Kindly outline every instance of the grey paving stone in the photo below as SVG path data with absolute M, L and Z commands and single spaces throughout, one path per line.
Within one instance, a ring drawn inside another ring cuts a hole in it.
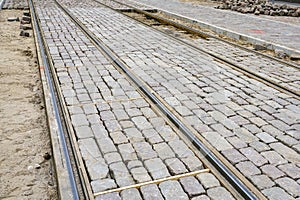
M 237 124 L 241 126 L 242 125 L 244 125 L 250 123 L 249 120 L 248 120 L 243 117 L 239 115 L 236 115 L 229 118 L 232 120 Z
M 157 179 L 164 178 L 170 176 L 170 175 L 165 165 L 162 161 L 162 160 L 158 158 L 153 158 L 155 159 L 150 159 L 145 161 L 144 163 L 146 168 L 149 172 L 153 179 Z
M 285 131 L 290 129 L 290 126 L 283 122 L 284 121 L 278 120 L 272 120 L 268 122 L 270 123 L 276 128 L 282 131 Z
M 91 114 L 97 114 L 98 112 L 96 108 L 97 107 L 91 104 L 86 104 L 88 105 L 83 105 L 82 107 L 84 111 L 84 113 L 88 115 Z
M 167 126 L 161 127 L 160 127 L 157 129 L 156 130 L 164 140 L 168 142 L 171 141 L 177 140 L 179 139 L 177 135 L 170 127 L 166 125 Z
M 98 114 L 90 114 L 92 115 L 88 115 L 87 118 L 89 122 L 91 125 L 100 123 L 100 121 L 101 123 L 100 118 Z
M 142 200 L 142 198 L 139 192 L 136 188 L 132 188 L 130 189 L 124 190 L 120 193 L 122 198 L 123 199 L 138 200 Z
M 171 175 L 175 175 L 184 173 L 188 172 L 188 171 L 183 163 L 177 158 L 169 158 L 165 160 L 165 162 L 171 174 Z
M 220 184 L 216 177 L 213 174 L 209 173 L 201 173 L 196 176 L 197 178 L 205 189 L 207 189 L 215 187 L 220 186 Z
M 280 178 L 274 181 L 280 186 L 280 187 L 285 189 L 291 196 L 295 197 L 299 197 L 300 195 L 300 186 L 297 182 L 292 179 L 287 177 L 282 177 L 284 178 Z
M 221 199 L 227 200 L 231 200 L 235 199 L 231 194 L 231 193 L 227 191 L 224 187 L 213 187 L 215 188 L 211 188 L 207 190 L 207 195 L 212 199 L 220 199 L 220 197 L 222 197 Z
M 99 146 L 102 153 L 103 154 L 109 153 L 112 152 L 116 152 L 117 150 L 114 144 L 110 138 L 108 136 L 107 138 L 97 139 L 98 146 Z
M 286 164 L 278 166 L 278 168 L 284 172 L 289 176 L 294 179 L 299 179 L 300 177 L 300 168 L 299 164 L 297 167 L 295 164 L 289 163 L 290 164 Z
M 112 153 L 108 153 L 104 155 L 104 157 L 106 161 L 106 163 L 110 164 L 116 162 L 121 162 L 122 160 L 122 159 L 119 153 L 117 152 L 110 152 Z
M 172 150 L 167 143 L 158 143 L 153 145 L 153 149 L 157 152 L 158 156 L 163 160 L 168 159 L 166 158 L 171 158 L 175 157 L 175 153 Z
M 248 177 L 250 176 L 257 175 L 261 174 L 260 170 L 251 162 L 250 161 L 246 161 L 244 162 L 238 163 L 236 166 L 240 172 L 244 175 Z
M 129 161 L 127 164 L 127 166 L 129 170 L 133 168 L 142 167 L 143 167 L 143 163 L 141 161 L 137 160 L 132 160 L 134 161 Z
M 256 141 L 253 142 L 248 145 L 253 148 L 257 151 L 260 152 L 267 151 L 271 149 L 268 145 L 262 142 Z
M 127 114 L 131 117 L 141 116 L 142 114 L 142 113 L 139 109 L 135 108 L 129 108 L 131 109 L 126 109 Z
M 128 142 L 128 140 L 126 136 L 121 132 L 112 132 L 114 133 L 110 133 L 110 137 L 112 138 L 114 144 L 124 144 Z
M 201 194 L 205 194 L 206 192 L 203 187 L 195 177 L 191 176 L 187 177 L 186 177 L 179 179 L 179 180 L 184 190 L 188 195 L 190 198 L 194 196 L 200 195 Z
M 86 126 L 81 126 L 79 127 L 75 127 L 75 132 L 77 137 L 80 139 L 92 137 L 94 136 L 90 127 Z
M 167 97 L 163 99 L 172 107 L 176 106 L 180 106 L 181 105 L 180 101 L 177 101 L 179 100 L 175 97 Z
M 298 140 L 300 140 L 300 131 L 298 130 L 290 130 L 285 132 L 287 133 L 287 134 L 292 137 Z
M 158 188 L 158 186 L 153 184 L 149 184 L 151 185 L 146 185 L 141 187 L 140 190 L 144 199 L 147 200 L 154 200 L 152 199 L 162 200 L 164 199 Z
M 115 193 L 110 193 L 102 195 L 96 197 L 95 200 L 121 200 L 121 196 L 120 198 L 119 193 L 113 192 Z
M 76 115 L 71 115 L 71 120 L 74 127 L 84 126 L 88 126 L 89 124 L 85 115 L 83 114 L 74 114 Z
M 91 185 L 94 193 L 100 192 L 116 188 L 117 186 L 114 180 L 112 179 L 100 179 L 102 180 L 97 180 L 91 181 Z
M 259 129 L 256 125 L 252 124 L 247 124 L 242 126 L 249 132 L 253 134 L 259 133 L 262 132 L 260 128 Z M 267 124 L 266 126 L 268 126 Z
M 95 180 L 100 179 L 107 178 L 108 174 L 109 171 L 108 166 L 103 158 L 99 158 L 95 159 L 91 159 L 86 161 L 87 170 L 89 175 L 91 179 L 91 180 Z
M 157 115 L 151 108 L 147 107 L 144 107 L 140 109 L 143 114 L 146 118 L 152 118 L 157 117 Z
M 235 149 L 228 149 L 223 151 L 222 150 L 222 154 L 233 164 L 234 164 L 238 163 L 242 161 L 246 161 L 248 159 L 237 150 Z
M 252 143 L 250 142 L 258 141 L 258 138 L 254 136 L 255 135 L 247 130 L 248 129 L 242 128 L 237 128 L 239 129 L 235 129 L 234 132 L 236 135 L 238 137 L 243 141 L 247 143 Z
M 104 103 L 100 103 L 96 105 L 98 110 L 101 112 L 102 111 L 107 111 L 111 109 L 109 105 L 110 104 Z
M 221 124 L 217 123 L 219 124 L 214 124 L 210 126 L 210 127 L 220 134 L 221 135 L 225 137 L 234 136 L 234 133 L 231 131 L 230 131 Z
M 253 148 L 249 147 L 247 148 L 240 149 L 241 153 L 243 154 L 251 161 L 257 166 L 261 166 L 269 162 L 255 150 Z
M 277 139 L 286 145 L 290 147 L 296 144 L 299 144 L 299 140 L 296 139 L 288 135 L 279 135 L 275 138 Z
M 261 126 L 266 125 L 269 124 L 264 120 L 259 117 L 252 117 L 254 118 L 249 118 L 250 121 L 254 124 L 259 127 L 263 127 Z
M 274 180 L 281 177 L 285 175 L 285 174 L 276 167 L 273 165 L 265 165 L 261 167 L 262 172 L 267 175 Z
M 275 137 L 284 133 L 273 126 L 271 125 L 266 125 L 262 127 L 262 130 L 267 133 L 274 137 Z
M 168 143 L 171 148 L 172 148 L 176 155 L 180 158 L 182 158 L 194 155 L 194 154 L 182 140 L 173 140 Z
M 143 130 L 142 132 L 146 140 L 147 141 L 151 143 L 152 145 L 155 144 L 163 142 L 163 140 L 156 130 L 152 129 L 146 129 L 148 130 Z
M 146 118 L 143 116 L 139 116 L 137 117 L 133 117 L 132 120 L 135 124 L 140 130 L 150 129 L 153 128 L 150 122 L 148 122 Z
M 129 129 L 124 129 L 124 132 L 127 137 L 130 141 L 131 143 L 138 142 L 143 142 L 144 140 L 144 138 L 141 132 L 136 128 L 127 128 Z
M 109 165 L 110 171 L 110 175 L 111 173 L 112 178 L 114 178 L 118 186 L 122 187 L 134 184 L 134 180 L 133 179 L 129 173 L 128 169 L 127 169 L 125 164 L 122 162 L 116 162 L 118 163 L 113 163 Z
M 203 164 L 199 159 L 199 158 L 194 155 L 192 155 L 181 159 L 182 162 L 187 166 L 188 170 L 193 171 L 199 170 L 203 169 Z
M 216 132 L 204 132 L 206 133 L 202 133 L 202 134 L 209 142 L 213 146 L 219 151 L 228 150 L 226 149 L 231 149 L 233 148 L 231 144 L 226 141 L 223 137 Z
M 250 177 L 250 178 L 252 182 L 253 182 L 255 186 L 262 190 L 263 189 L 270 188 L 274 186 L 275 184 L 268 176 L 264 175 L 257 175 Z
M 99 124 L 94 124 L 91 126 L 93 133 L 94 134 L 95 138 L 103 138 L 108 137 L 108 133 L 106 129 L 102 124 L 98 123 Z
M 291 162 L 295 163 L 299 163 L 300 161 L 300 154 L 297 153 L 297 152 L 290 148 L 286 146 L 281 143 L 272 143 L 271 142 L 270 147 L 280 154 L 286 159 Z
M 117 120 L 107 120 L 109 121 L 104 121 L 105 126 L 109 133 L 110 132 L 114 132 L 121 131 L 122 128 L 121 127 Z
M 132 168 L 130 171 L 132 175 L 134 180 L 139 183 L 145 182 L 147 181 L 151 181 L 151 178 L 147 171 L 144 167 L 135 167 L 137 168 Z
M 267 152 L 262 152 L 261 155 L 265 157 L 269 162 L 271 164 L 275 165 L 279 165 L 287 163 L 287 161 L 280 155 L 275 151 L 265 151 Z
M 106 120 L 112 120 L 116 119 L 112 111 L 108 110 L 104 110 L 106 111 L 101 111 L 100 114 L 101 120 L 105 121 Z
M 269 134 L 265 132 L 261 132 L 261 133 L 256 134 L 257 137 L 263 141 L 263 142 L 268 144 L 269 143 L 275 142 L 277 141 L 274 137 Z
M 160 130 L 162 128 L 166 125 L 166 121 L 161 117 L 153 117 L 155 118 L 150 118 L 149 120 L 152 125 L 154 129 Z
M 120 153 L 122 157 L 125 162 L 128 161 L 137 160 L 137 156 L 136 153 L 131 144 L 121 144 L 117 146 L 119 147 L 118 148 Z
M 189 199 L 187 195 L 182 188 L 178 181 L 166 181 L 159 184 L 159 187 L 163 195 L 166 200 L 173 200 L 175 196 L 174 196 L 176 193 L 176 199 L 180 200 L 183 199 Z
M 135 127 L 134 123 L 130 121 L 126 120 L 127 121 L 119 121 L 120 124 L 123 129 Z
M 101 158 L 102 156 L 101 152 L 100 152 L 99 148 L 96 143 L 96 141 L 92 138 L 85 138 L 87 139 L 82 139 L 78 140 L 78 143 L 81 154 L 84 160 L 92 160 L 96 158 Z
M 235 136 L 233 137 L 229 137 L 225 139 L 232 144 L 235 148 L 239 149 L 247 147 L 247 144 L 239 138 Z
M 146 160 L 150 159 L 155 158 L 157 157 L 157 153 L 153 150 L 151 145 L 149 143 L 145 142 L 135 142 L 137 143 L 133 143 L 133 146 L 135 150 L 137 153 L 138 157 L 142 160 Z
M 83 114 L 83 111 L 81 107 L 77 106 L 68 106 L 68 110 L 71 115 L 78 114 Z
M 291 198 L 293 197 L 288 194 L 282 189 L 278 187 L 273 187 L 268 189 L 262 190 L 262 193 L 269 199 L 276 200 L 289 199 L 293 199 Z
M 175 108 L 175 110 L 180 114 L 178 115 L 184 116 L 188 116 L 194 114 L 185 106 L 177 106 L 173 108 Z
M 118 121 L 119 120 L 128 120 L 129 118 L 129 117 L 125 111 L 126 110 L 119 109 L 117 110 L 113 110 L 113 112 L 114 114 Z
M 201 196 L 194 197 L 190 200 L 210 200 L 210 198 L 208 196 L 204 195 L 199 195 Z

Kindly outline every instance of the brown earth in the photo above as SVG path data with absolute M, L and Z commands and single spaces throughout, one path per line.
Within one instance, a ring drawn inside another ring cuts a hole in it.
M 10 200 L 15 199 L 57 199 L 56 192 L 55 179 L 53 172 L 52 159 L 48 160 L 44 159 L 43 155 L 48 152 L 51 154 L 51 147 L 49 135 L 47 127 L 41 84 L 38 67 L 36 63 L 36 52 L 32 32 L 30 32 L 30 37 L 25 37 L 19 36 L 20 32 L 20 22 L 7 22 L 8 17 L 22 17 L 22 11 L 18 10 L 2 10 L 0 13 L 0 99 L 0 199 Z

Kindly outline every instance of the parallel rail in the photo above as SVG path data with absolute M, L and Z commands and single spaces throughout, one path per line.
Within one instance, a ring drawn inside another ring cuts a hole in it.
M 199 36 L 204 39 L 211 38 L 215 39 L 245 51 L 250 52 L 255 54 L 275 61 L 281 64 L 300 70 L 300 66 L 294 63 L 288 62 L 284 60 L 262 53 L 227 40 L 211 34 L 193 28 L 186 25 L 183 25 L 177 22 L 164 18 L 152 13 L 118 1 L 116 0 L 110 0 L 121 5 L 126 6 L 137 13 L 142 14 L 150 18 L 157 20 L 163 24 L 170 25 L 183 30 L 189 33 Z M 266 84 L 269 86 L 274 88 L 282 92 L 284 92 L 300 100 L 300 92 L 286 87 L 272 80 L 267 78 L 248 68 L 239 65 L 234 63 L 228 59 L 218 54 L 204 49 L 173 36 L 167 34 L 161 30 L 155 29 L 156 30 L 167 35 L 169 37 L 171 37 L 176 40 L 197 50 L 207 54 L 225 63 L 230 67 L 234 69 L 243 73 L 248 76 Z M 93 0 L 105 6 L 110 7 L 102 3 L 97 0 Z M 145 23 L 141 22 L 145 25 L 154 28 Z M 123 13 L 120 10 L 119 13 Z M 137 19 L 131 18 L 135 20 Z
M 102 51 L 113 63 L 117 67 L 123 71 L 138 87 L 142 91 L 167 117 L 180 131 L 184 133 L 195 146 L 213 165 L 230 183 L 245 199 L 252 199 L 250 200 L 258 199 L 240 180 L 201 142 L 183 122 L 158 98 L 151 92 L 143 82 L 132 73 L 126 65 L 122 62 L 118 56 L 113 53 L 103 42 L 92 33 L 77 19 L 72 15 L 70 11 L 61 4 L 55 0 L 56 3 L 70 18 L 86 35 L 89 39 L 95 43 Z

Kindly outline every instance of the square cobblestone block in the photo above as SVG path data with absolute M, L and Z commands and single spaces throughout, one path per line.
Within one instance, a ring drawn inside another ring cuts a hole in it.
M 136 153 L 131 144 L 120 144 L 122 145 L 118 145 L 118 148 L 122 157 L 125 162 L 128 161 L 137 160 L 137 156 Z
M 107 138 L 97 139 L 98 145 L 99 146 L 102 153 L 103 154 L 109 153 L 112 152 L 116 152 L 117 150 L 114 144 L 110 138 L 109 137 L 105 137 Z
M 130 170 L 131 174 L 132 174 L 133 178 L 136 182 L 140 183 L 148 181 L 151 181 L 151 178 L 147 171 L 144 167 L 136 167 L 138 168 L 134 168 Z
M 143 142 L 144 140 L 144 138 L 141 132 L 136 128 L 127 128 L 129 129 L 124 129 L 124 132 L 127 137 L 130 141 L 131 143 L 138 142 Z
M 103 179 L 99 180 L 96 180 L 91 182 L 91 185 L 94 193 L 100 192 L 116 188 L 117 186 L 114 180 L 112 179 Z
M 102 195 L 96 197 L 95 200 L 121 200 L 121 198 L 119 194 L 120 193 L 113 192 L 115 193 L 110 193 Z
M 182 140 L 173 140 L 168 143 L 169 145 L 173 150 L 179 158 L 182 158 L 194 155 L 194 154 Z
M 93 133 L 96 139 L 97 138 L 103 138 L 108 137 L 108 133 L 105 127 L 100 123 L 96 124 L 94 124 L 91 126 Z
M 102 155 L 100 151 L 98 146 L 93 138 L 85 138 L 87 139 L 82 139 L 78 140 L 78 144 L 79 146 L 80 152 L 84 160 L 91 160 L 102 157 Z
M 188 171 L 183 163 L 177 158 L 169 158 L 165 160 L 165 162 L 171 174 L 174 175 L 180 174 L 188 172 Z
M 92 137 L 94 136 L 90 127 L 86 126 L 81 126 L 79 127 L 75 127 L 75 132 L 77 137 L 80 139 Z
M 207 190 L 207 195 L 212 199 L 220 199 L 218 198 L 222 197 L 222 199 L 230 200 L 234 200 L 235 199 L 231 194 L 231 193 L 227 191 L 224 187 L 214 187 L 216 188 L 211 188 Z
M 100 179 L 107 178 L 108 174 L 109 171 L 108 166 L 103 158 L 99 158 L 95 159 L 91 159 L 86 161 L 87 170 L 89 175 L 91 179 L 91 180 L 95 180 Z
M 285 175 L 283 172 L 273 165 L 265 165 L 261 167 L 262 172 L 267 175 L 274 180 Z
M 153 179 L 157 179 L 164 178 L 170 176 L 170 175 L 165 165 L 162 161 L 162 160 L 158 158 L 153 158 L 155 159 L 150 159 L 145 161 L 144 163 L 146 168 L 149 172 Z
M 195 177 L 191 176 L 187 177 L 186 177 L 179 179 L 180 182 L 183 187 L 184 191 L 188 194 L 190 198 L 194 196 L 200 195 L 201 194 L 205 194 L 206 192 L 203 187 Z
M 124 144 L 128 142 L 128 140 L 126 136 L 121 132 L 112 132 L 114 133 L 110 133 L 110 137 L 112 138 L 114 144 Z
M 209 141 L 209 143 L 219 151 L 228 150 L 226 149 L 231 149 L 233 148 L 231 144 L 226 141 L 226 139 L 224 139 L 221 135 L 216 132 L 206 132 L 201 134 L 205 137 L 205 139 Z
M 156 130 L 152 129 L 146 129 L 148 130 L 143 130 L 142 132 L 146 140 L 147 141 L 151 143 L 152 145 L 155 144 L 163 142 L 163 140 L 157 132 Z
M 252 162 L 248 161 L 244 161 L 246 162 L 241 162 L 236 165 L 237 169 L 245 176 L 249 177 L 254 175 L 258 175 L 262 173 L 260 171 Z
M 261 166 L 268 163 L 268 161 L 260 154 L 255 150 L 253 148 L 249 147 L 247 148 L 240 149 L 241 153 L 245 156 L 257 166 Z
M 122 159 L 119 153 L 117 152 L 111 152 L 113 153 L 108 153 L 104 155 L 104 157 L 107 163 L 110 164 L 116 162 L 121 162 L 122 160 Z
M 122 198 L 123 199 L 138 200 L 142 200 L 142 198 L 139 192 L 136 188 L 132 188 L 130 189 L 124 190 L 120 193 Z
M 88 126 L 89 124 L 87 120 L 86 115 L 82 114 L 74 114 L 76 115 L 71 115 L 71 120 L 74 127 L 84 126 Z
M 189 169 L 187 170 L 194 171 L 203 169 L 203 164 L 199 159 L 199 158 L 194 155 L 192 155 L 181 159 L 187 167 Z
M 278 168 L 284 172 L 289 176 L 294 179 L 299 179 L 300 177 L 300 168 L 299 164 L 298 166 L 294 164 L 290 163 L 288 164 L 286 164 L 278 166 Z
M 159 157 L 163 160 L 167 159 L 168 158 L 174 158 L 175 156 L 175 154 L 167 143 L 160 143 L 153 145 L 154 150 L 157 152 Z
M 158 186 L 154 184 L 149 184 L 151 185 L 146 185 L 141 187 L 140 190 L 144 199 L 147 200 L 151 200 L 155 199 L 158 200 L 162 200 L 165 198 L 163 198 L 161 193 L 159 189 L 158 190 Z
M 260 190 L 270 188 L 274 186 L 275 184 L 268 176 L 264 175 L 258 175 L 250 177 L 251 181 L 253 182 L 255 186 L 257 186 Z
M 188 200 L 189 199 L 187 194 L 184 191 L 178 181 L 166 181 L 159 184 L 159 187 L 165 199 L 168 200 L 174 199 L 174 194 L 176 194 L 176 198 L 179 199 L 184 199 Z
M 206 190 L 207 189 L 215 187 L 220 186 L 220 183 L 219 182 L 213 174 L 209 173 L 201 173 L 196 176 L 197 178 Z
M 273 187 L 268 189 L 262 190 L 262 193 L 269 199 L 292 199 L 292 196 L 291 196 L 282 189 L 278 187 Z
M 133 143 L 133 146 L 135 150 L 137 153 L 138 157 L 142 160 L 146 160 L 150 159 L 155 158 L 157 157 L 157 153 L 153 150 L 151 145 L 149 143 L 145 142 L 136 142 L 138 143 Z

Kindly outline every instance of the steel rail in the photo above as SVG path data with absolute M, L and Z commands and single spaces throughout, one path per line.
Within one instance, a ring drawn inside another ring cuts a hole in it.
M 167 116 L 169 120 L 173 122 L 191 141 L 205 156 L 215 167 L 234 187 L 245 199 L 253 200 L 258 198 L 234 175 L 212 152 L 191 132 L 187 126 L 162 103 L 145 85 L 142 81 L 137 78 L 119 58 L 99 39 L 95 36 L 89 31 L 88 31 L 86 27 L 80 23 L 80 21 L 73 16 L 68 9 L 63 6 L 55 0 L 54 0 L 57 4 L 72 20 L 89 38 L 91 40 L 110 58 L 114 65 L 121 69 L 139 88 L 154 104 L 156 104 L 159 109 Z
M 59 111 L 59 107 L 57 102 L 56 95 L 52 79 L 51 77 L 49 63 L 47 55 L 45 51 L 45 45 L 42 39 L 41 32 L 41 28 L 38 22 L 37 16 L 36 15 L 35 8 L 33 4 L 33 0 L 29 0 L 29 4 L 31 12 L 33 17 L 33 21 L 35 25 L 35 33 L 37 37 L 38 43 L 40 47 L 40 51 L 43 62 L 45 72 L 46 76 L 48 82 L 51 95 L 51 98 L 53 103 L 53 107 L 55 115 L 55 119 L 58 126 L 58 130 L 60 139 L 62 143 L 63 156 L 64 155 L 65 156 L 66 166 L 71 187 L 73 199 L 75 200 L 79 200 L 79 196 L 76 184 L 75 178 L 73 172 L 67 145 L 65 137 L 65 133 L 63 129 L 62 121 L 62 117 Z
M 286 93 L 298 99 L 300 99 L 300 94 L 299 92 L 292 89 L 286 88 L 286 87 L 279 84 L 274 81 L 262 76 L 258 74 L 254 71 L 250 70 L 246 67 L 243 67 L 239 65 L 234 63 L 228 59 L 211 51 L 203 49 L 195 45 L 178 38 L 168 34 L 161 30 L 153 28 L 153 27 L 143 22 L 137 20 L 131 17 L 129 17 L 147 26 L 151 27 L 155 30 L 168 36 L 186 45 L 188 45 L 195 49 L 195 50 L 200 51 L 214 57 L 215 58 L 227 64 L 232 68 L 245 74 L 246 75 L 266 84 L 269 86 Z M 241 48 L 246 51 L 248 51 L 264 56 L 268 57 L 269 59 L 277 61 L 295 68 L 300 70 L 300 67 L 291 63 L 275 58 L 265 54 L 260 53 L 237 44 L 233 43 L 230 42 L 220 38 L 213 36 L 214 37 L 219 40 L 223 41 L 234 46 L 240 47 Z M 132 6 L 119 2 L 115 0 L 110 0 L 117 3 L 118 3 L 122 5 L 126 5 L 132 9 L 137 11 L 139 13 L 144 14 L 147 16 L 152 17 L 152 15 L 154 19 L 161 18 L 161 17 L 152 14 L 142 10 L 137 9 Z M 102 3 L 97 0 L 92 0 L 100 4 L 110 8 L 110 7 Z M 208 38 L 211 35 L 207 35 Z M 118 12 L 123 14 L 121 11 Z M 172 24 L 177 22 L 172 22 Z M 202 33 L 205 34 L 207 33 Z

